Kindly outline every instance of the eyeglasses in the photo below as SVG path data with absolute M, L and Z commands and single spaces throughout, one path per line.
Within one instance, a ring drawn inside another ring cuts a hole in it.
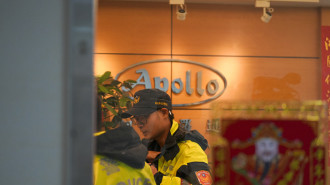
M 134 125 L 141 126 L 145 126 L 143 125 L 147 124 L 147 121 L 150 115 L 150 114 L 148 115 L 143 115 L 135 116 L 131 118 L 133 126 Z

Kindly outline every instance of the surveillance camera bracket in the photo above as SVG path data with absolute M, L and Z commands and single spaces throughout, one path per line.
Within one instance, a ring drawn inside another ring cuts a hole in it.
M 255 7 L 259 7 L 266 8 L 270 7 L 270 1 L 266 0 L 256 0 L 255 3 Z
M 169 0 L 169 4 L 176 5 L 184 4 L 184 0 Z

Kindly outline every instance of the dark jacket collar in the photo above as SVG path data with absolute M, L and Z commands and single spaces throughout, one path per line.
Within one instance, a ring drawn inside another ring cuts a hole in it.
M 132 127 L 125 126 L 121 126 L 113 130 L 109 130 L 100 135 L 96 136 L 96 154 L 107 156 L 107 157 L 121 161 L 132 167 L 140 169 L 144 167 L 147 154 L 147 149 L 142 143 L 138 135 Z
M 158 157 L 154 160 L 158 160 L 163 155 L 166 161 L 174 159 L 177 154 L 180 150 L 178 144 L 178 142 L 186 140 L 190 140 L 199 144 L 204 151 L 208 146 L 208 143 L 206 139 L 197 131 L 195 130 L 191 131 L 187 131 L 180 127 L 178 123 L 177 122 L 173 120 L 173 122 L 169 133 L 168 134 L 164 147 L 161 150 L 160 147 L 156 141 L 151 141 L 148 146 L 148 150 L 157 151 L 161 151 L 161 154 L 157 156 Z

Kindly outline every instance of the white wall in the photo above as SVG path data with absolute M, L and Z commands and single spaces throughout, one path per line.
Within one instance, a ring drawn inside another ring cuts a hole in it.
M 10 1 L 2 2 L 0 6 L 0 118 L 0 184 L 16 185 L 44 185 L 75 184 L 73 171 L 76 164 L 73 159 L 80 159 L 80 163 L 86 168 L 80 171 L 81 180 L 90 185 L 91 167 L 92 140 L 90 134 L 92 130 L 92 63 L 91 56 L 92 44 L 91 28 L 80 38 L 75 38 L 72 24 L 75 22 L 69 19 L 74 15 L 73 0 L 69 1 L 49 0 L 31 0 L 29 1 Z M 73 40 L 81 43 L 83 38 L 87 38 L 87 53 L 79 59 L 87 65 L 77 68 L 82 75 L 73 74 L 78 54 L 71 54 L 78 46 L 72 46 Z M 84 142 L 85 148 L 80 151 L 85 158 L 76 157 L 75 144 L 79 140 Z M 85 89 L 78 98 L 85 99 L 79 104 L 73 104 L 80 99 L 75 99 L 72 93 L 79 91 L 79 84 L 75 85 L 80 81 L 81 86 Z M 79 106 L 85 115 L 80 116 L 85 120 L 80 123 L 82 128 L 75 128 L 79 112 L 75 106 Z M 84 83 L 81 83 L 83 77 Z

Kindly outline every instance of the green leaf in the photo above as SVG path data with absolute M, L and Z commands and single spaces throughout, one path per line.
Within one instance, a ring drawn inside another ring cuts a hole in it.
M 122 97 L 122 99 L 121 97 L 119 101 L 120 107 L 125 107 L 127 102 L 131 100 L 130 99 L 126 97 Z
M 132 87 L 134 83 L 129 83 L 131 82 L 124 81 L 122 85 L 127 88 L 131 90 L 132 89 L 134 88 Z
M 113 87 L 105 85 L 104 84 L 104 88 L 108 89 L 107 90 L 106 94 L 109 95 L 113 95 L 114 93 Z
M 124 82 L 132 83 L 133 84 L 137 82 L 134 80 L 125 80 Z
M 132 101 L 128 101 L 126 104 L 127 109 L 130 109 L 132 106 Z
M 121 82 L 117 80 L 113 80 L 110 85 L 113 86 L 118 86 L 116 85 L 121 84 Z
M 124 93 L 119 89 L 121 88 L 116 87 L 112 88 L 118 93 L 122 95 Z
M 111 74 L 111 72 L 110 71 L 106 71 L 98 80 L 98 84 L 102 84 L 103 82 L 110 78 Z
M 103 78 L 107 79 L 111 76 L 111 72 L 110 71 L 106 71 L 102 76 L 101 78 Z
M 107 70 L 104 74 L 99 77 L 96 77 L 98 88 L 97 90 L 98 94 L 102 99 L 102 110 L 104 113 L 104 119 L 108 121 L 108 126 L 111 127 L 117 122 L 121 123 L 119 122 L 123 119 L 121 119 L 120 114 L 132 105 L 132 98 L 131 100 L 132 93 L 131 91 L 125 92 L 122 89 L 122 87 L 125 87 L 131 90 L 133 85 L 137 81 L 133 80 L 126 80 L 123 82 L 116 80 L 111 76 L 111 72 Z
M 113 96 L 111 97 L 110 97 L 106 99 L 106 103 L 107 103 L 114 108 L 118 106 L 118 104 L 119 98 L 118 98 L 114 96 Z
M 102 85 L 98 85 L 98 89 L 102 92 L 106 94 L 110 93 L 109 92 L 107 88 Z
M 112 113 L 115 115 L 117 115 L 117 113 L 115 109 L 113 107 L 106 103 L 104 103 L 105 107 Z

